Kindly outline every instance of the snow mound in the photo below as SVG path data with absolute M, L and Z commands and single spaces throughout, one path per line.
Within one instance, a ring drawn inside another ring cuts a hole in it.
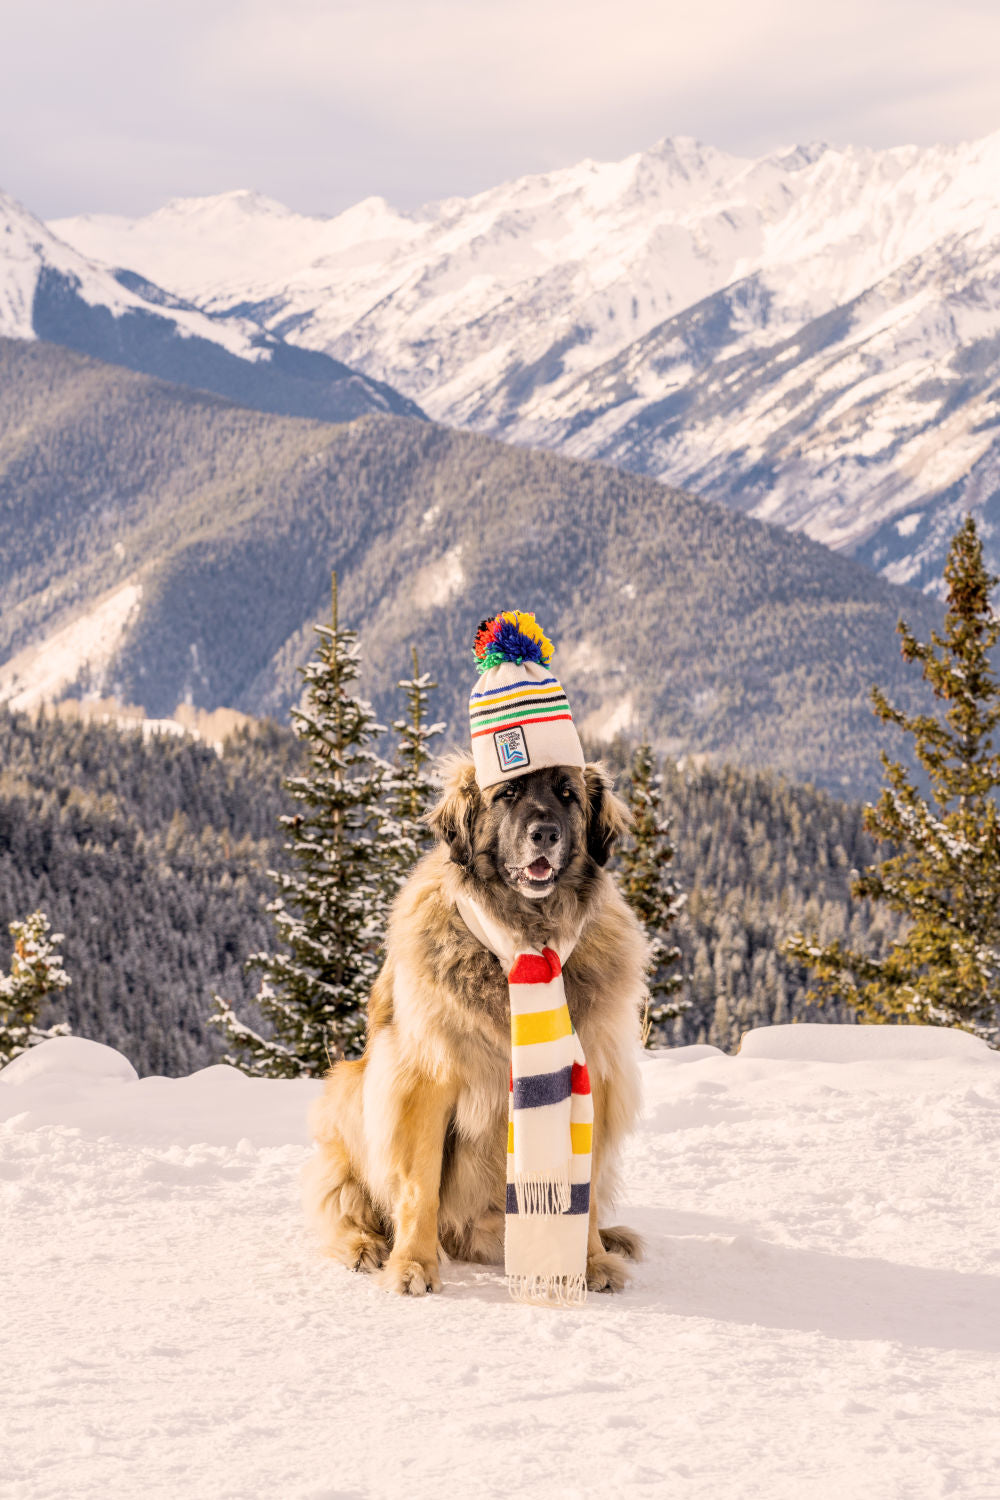
M 992 1056 L 985 1042 L 961 1030 L 919 1025 L 834 1025 L 818 1023 L 796 1023 L 757 1028 L 743 1035 L 740 1048 L 740 1056 L 760 1059 L 838 1062 L 935 1061 L 942 1059 L 978 1057 L 985 1060 Z
M 673 1063 L 680 1064 L 686 1064 L 704 1061 L 710 1058 L 717 1058 L 727 1056 L 720 1049 L 710 1044 L 703 1043 L 663 1049 L 652 1054 L 657 1057 L 662 1057 Z
M 24 1052 L 0 1070 L 0 1083 L 22 1087 L 46 1079 L 58 1080 L 61 1085 L 66 1081 L 64 1075 L 70 1075 L 74 1084 L 100 1081 L 135 1082 L 139 1078 L 135 1068 L 121 1053 L 106 1045 L 75 1036 L 65 1036 L 50 1039 Z
M 183 1078 L 149 1077 L 140 1079 L 130 1062 L 113 1048 L 78 1037 L 59 1037 L 41 1043 L 0 1070 L 0 1082 L 17 1086 L 17 1093 L 0 1094 L 0 1126 L 16 1117 L 21 1131 L 47 1127 L 68 1128 L 87 1139 L 113 1137 L 141 1147 L 235 1148 L 246 1142 L 254 1148 L 309 1144 L 306 1109 L 322 1084 L 308 1080 L 265 1080 L 249 1078 L 237 1069 L 220 1063 Z

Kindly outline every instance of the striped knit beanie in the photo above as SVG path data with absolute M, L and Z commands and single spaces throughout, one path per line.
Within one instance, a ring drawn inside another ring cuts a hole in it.
M 479 678 L 470 697 L 471 736 L 477 783 L 481 790 L 541 767 L 561 765 L 583 767 L 585 759 L 566 695 L 550 667 L 553 647 L 531 613 L 507 610 L 481 622 L 476 637 L 474 651 Z

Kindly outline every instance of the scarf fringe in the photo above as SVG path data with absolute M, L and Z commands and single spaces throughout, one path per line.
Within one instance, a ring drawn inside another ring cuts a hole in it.
M 556 1178 L 550 1174 L 534 1173 L 515 1175 L 514 1184 L 519 1215 L 546 1215 L 567 1213 L 571 1205 L 571 1189 L 568 1176 Z
M 512 1274 L 507 1276 L 507 1285 L 511 1297 L 520 1301 L 551 1305 L 582 1306 L 587 1301 L 587 1288 L 586 1275 L 559 1276 L 520 1275 Z

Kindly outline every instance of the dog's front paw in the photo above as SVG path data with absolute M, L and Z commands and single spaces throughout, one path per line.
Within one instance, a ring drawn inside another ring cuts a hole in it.
M 397 1256 L 393 1254 L 390 1258 L 381 1276 L 381 1283 L 386 1289 L 402 1295 L 422 1296 L 429 1292 L 441 1291 L 441 1282 L 436 1260 L 422 1261 L 406 1255 Z
M 620 1225 L 603 1228 L 598 1231 L 605 1251 L 614 1252 L 634 1261 L 644 1259 L 645 1247 L 642 1237 L 635 1231 Z
M 630 1275 L 630 1270 L 623 1256 L 615 1252 L 606 1250 L 588 1256 L 587 1265 L 587 1286 L 590 1291 L 603 1292 L 615 1292 L 623 1290 Z
M 360 1232 L 352 1241 L 348 1249 L 347 1262 L 354 1271 L 372 1273 L 378 1271 L 388 1258 L 388 1246 L 385 1239 Z

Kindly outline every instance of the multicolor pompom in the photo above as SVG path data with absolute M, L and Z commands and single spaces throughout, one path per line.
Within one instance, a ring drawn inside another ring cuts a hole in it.
M 505 662 L 521 665 L 526 662 L 536 662 L 547 669 L 552 659 L 553 647 L 531 613 L 507 610 L 481 622 L 475 639 L 474 652 L 477 670 L 480 674 Z

